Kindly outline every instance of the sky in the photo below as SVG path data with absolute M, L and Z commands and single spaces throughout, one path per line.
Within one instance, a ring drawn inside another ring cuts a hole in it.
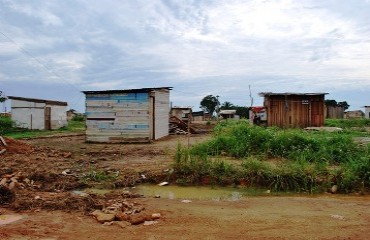
M 68 102 L 69 108 L 85 112 L 85 95 L 80 91 L 166 87 L 174 87 L 169 96 L 173 106 L 194 106 L 193 110 L 198 110 L 200 101 L 207 95 L 218 95 L 221 103 L 227 101 L 239 106 L 262 105 L 263 99 L 257 93 L 266 92 L 328 93 L 325 98 L 348 102 L 352 111 L 370 103 L 370 0 L 253 0 L 103 0 L 96 1 L 84 0 L 0 0 L 0 90 L 6 95 L 64 101 Z

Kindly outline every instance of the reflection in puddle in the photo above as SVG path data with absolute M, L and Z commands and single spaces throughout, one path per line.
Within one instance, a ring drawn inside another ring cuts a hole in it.
M 156 196 L 160 196 L 161 198 L 176 199 L 191 199 L 202 200 L 225 201 L 236 201 L 240 200 L 244 195 L 236 189 L 231 187 L 230 188 L 226 187 L 219 188 L 187 186 L 188 187 L 176 186 L 169 186 L 147 185 L 141 185 L 136 187 L 135 191 L 147 197 Z
M 18 215 L 0 215 L 0 225 L 3 225 L 11 223 L 19 220 L 23 218 L 22 216 Z

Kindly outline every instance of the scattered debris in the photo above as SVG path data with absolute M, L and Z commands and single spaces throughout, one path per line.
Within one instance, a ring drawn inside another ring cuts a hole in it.
M 153 225 L 159 222 L 157 221 L 145 221 L 143 225 L 146 226 Z
M 170 183 L 166 182 L 162 182 L 157 185 L 161 186 L 166 186 Z
M 345 220 L 345 217 L 340 215 L 330 215 L 332 218 L 340 220 Z
M 152 219 L 157 219 L 161 218 L 161 214 L 159 213 L 153 213 L 152 215 Z
M 183 203 L 191 203 L 193 201 L 189 200 L 185 200 L 187 199 L 180 201 Z
M 333 185 L 331 188 L 331 193 L 333 193 L 333 194 L 337 192 L 338 188 L 338 186 L 337 185 Z
M 67 169 L 63 171 L 62 174 L 63 175 L 72 175 L 72 173 L 70 169 Z
M 2 136 L 0 136 L 0 140 L 2 144 L 3 144 L 6 148 L 7 144 L 5 140 Z

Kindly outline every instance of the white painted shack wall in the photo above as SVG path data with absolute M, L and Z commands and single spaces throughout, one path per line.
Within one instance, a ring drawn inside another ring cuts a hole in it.
M 365 106 L 365 118 L 370 119 L 370 106 Z
M 19 127 L 23 128 L 43 130 L 45 125 L 44 122 L 44 111 L 45 103 L 39 103 L 17 100 L 11 100 L 11 110 L 12 120 L 15 121 L 16 125 Z
M 149 97 L 149 93 L 126 93 L 104 94 L 99 93 L 91 94 L 86 94 L 86 111 L 87 119 L 86 123 L 87 127 L 86 132 L 86 140 L 90 142 L 136 142 L 151 141 L 150 136 Z
M 169 115 L 170 111 L 169 94 L 169 90 L 165 89 L 161 90 L 156 90 L 155 93 L 155 139 L 158 139 L 163 137 L 169 135 Z
M 51 129 L 58 129 L 60 128 L 68 125 L 67 116 L 67 112 L 66 106 L 51 105 L 47 105 L 47 107 L 51 107 Z
M 52 105 L 47 105 L 44 103 L 39 103 L 12 99 L 11 104 L 12 120 L 15 121 L 17 126 L 23 128 L 43 130 L 45 129 L 45 107 L 51 107 L 51 129 L 58 129 L 64 126 L 67 126 L 66 106 Z

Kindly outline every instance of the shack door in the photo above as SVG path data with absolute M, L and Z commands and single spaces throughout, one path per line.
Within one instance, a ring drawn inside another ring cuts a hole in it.
M 149 115 L 150 117 L 149 122 L 150 136 L 150 140 L 154 140 L 155 138 L 155 96 L 153 92 L 152 91 L 149 95 L 150 102 L 149 107 Z
M 51 130 L 51 107 L 45 107 L 44 112 L 44 118 L 45 130 Z

